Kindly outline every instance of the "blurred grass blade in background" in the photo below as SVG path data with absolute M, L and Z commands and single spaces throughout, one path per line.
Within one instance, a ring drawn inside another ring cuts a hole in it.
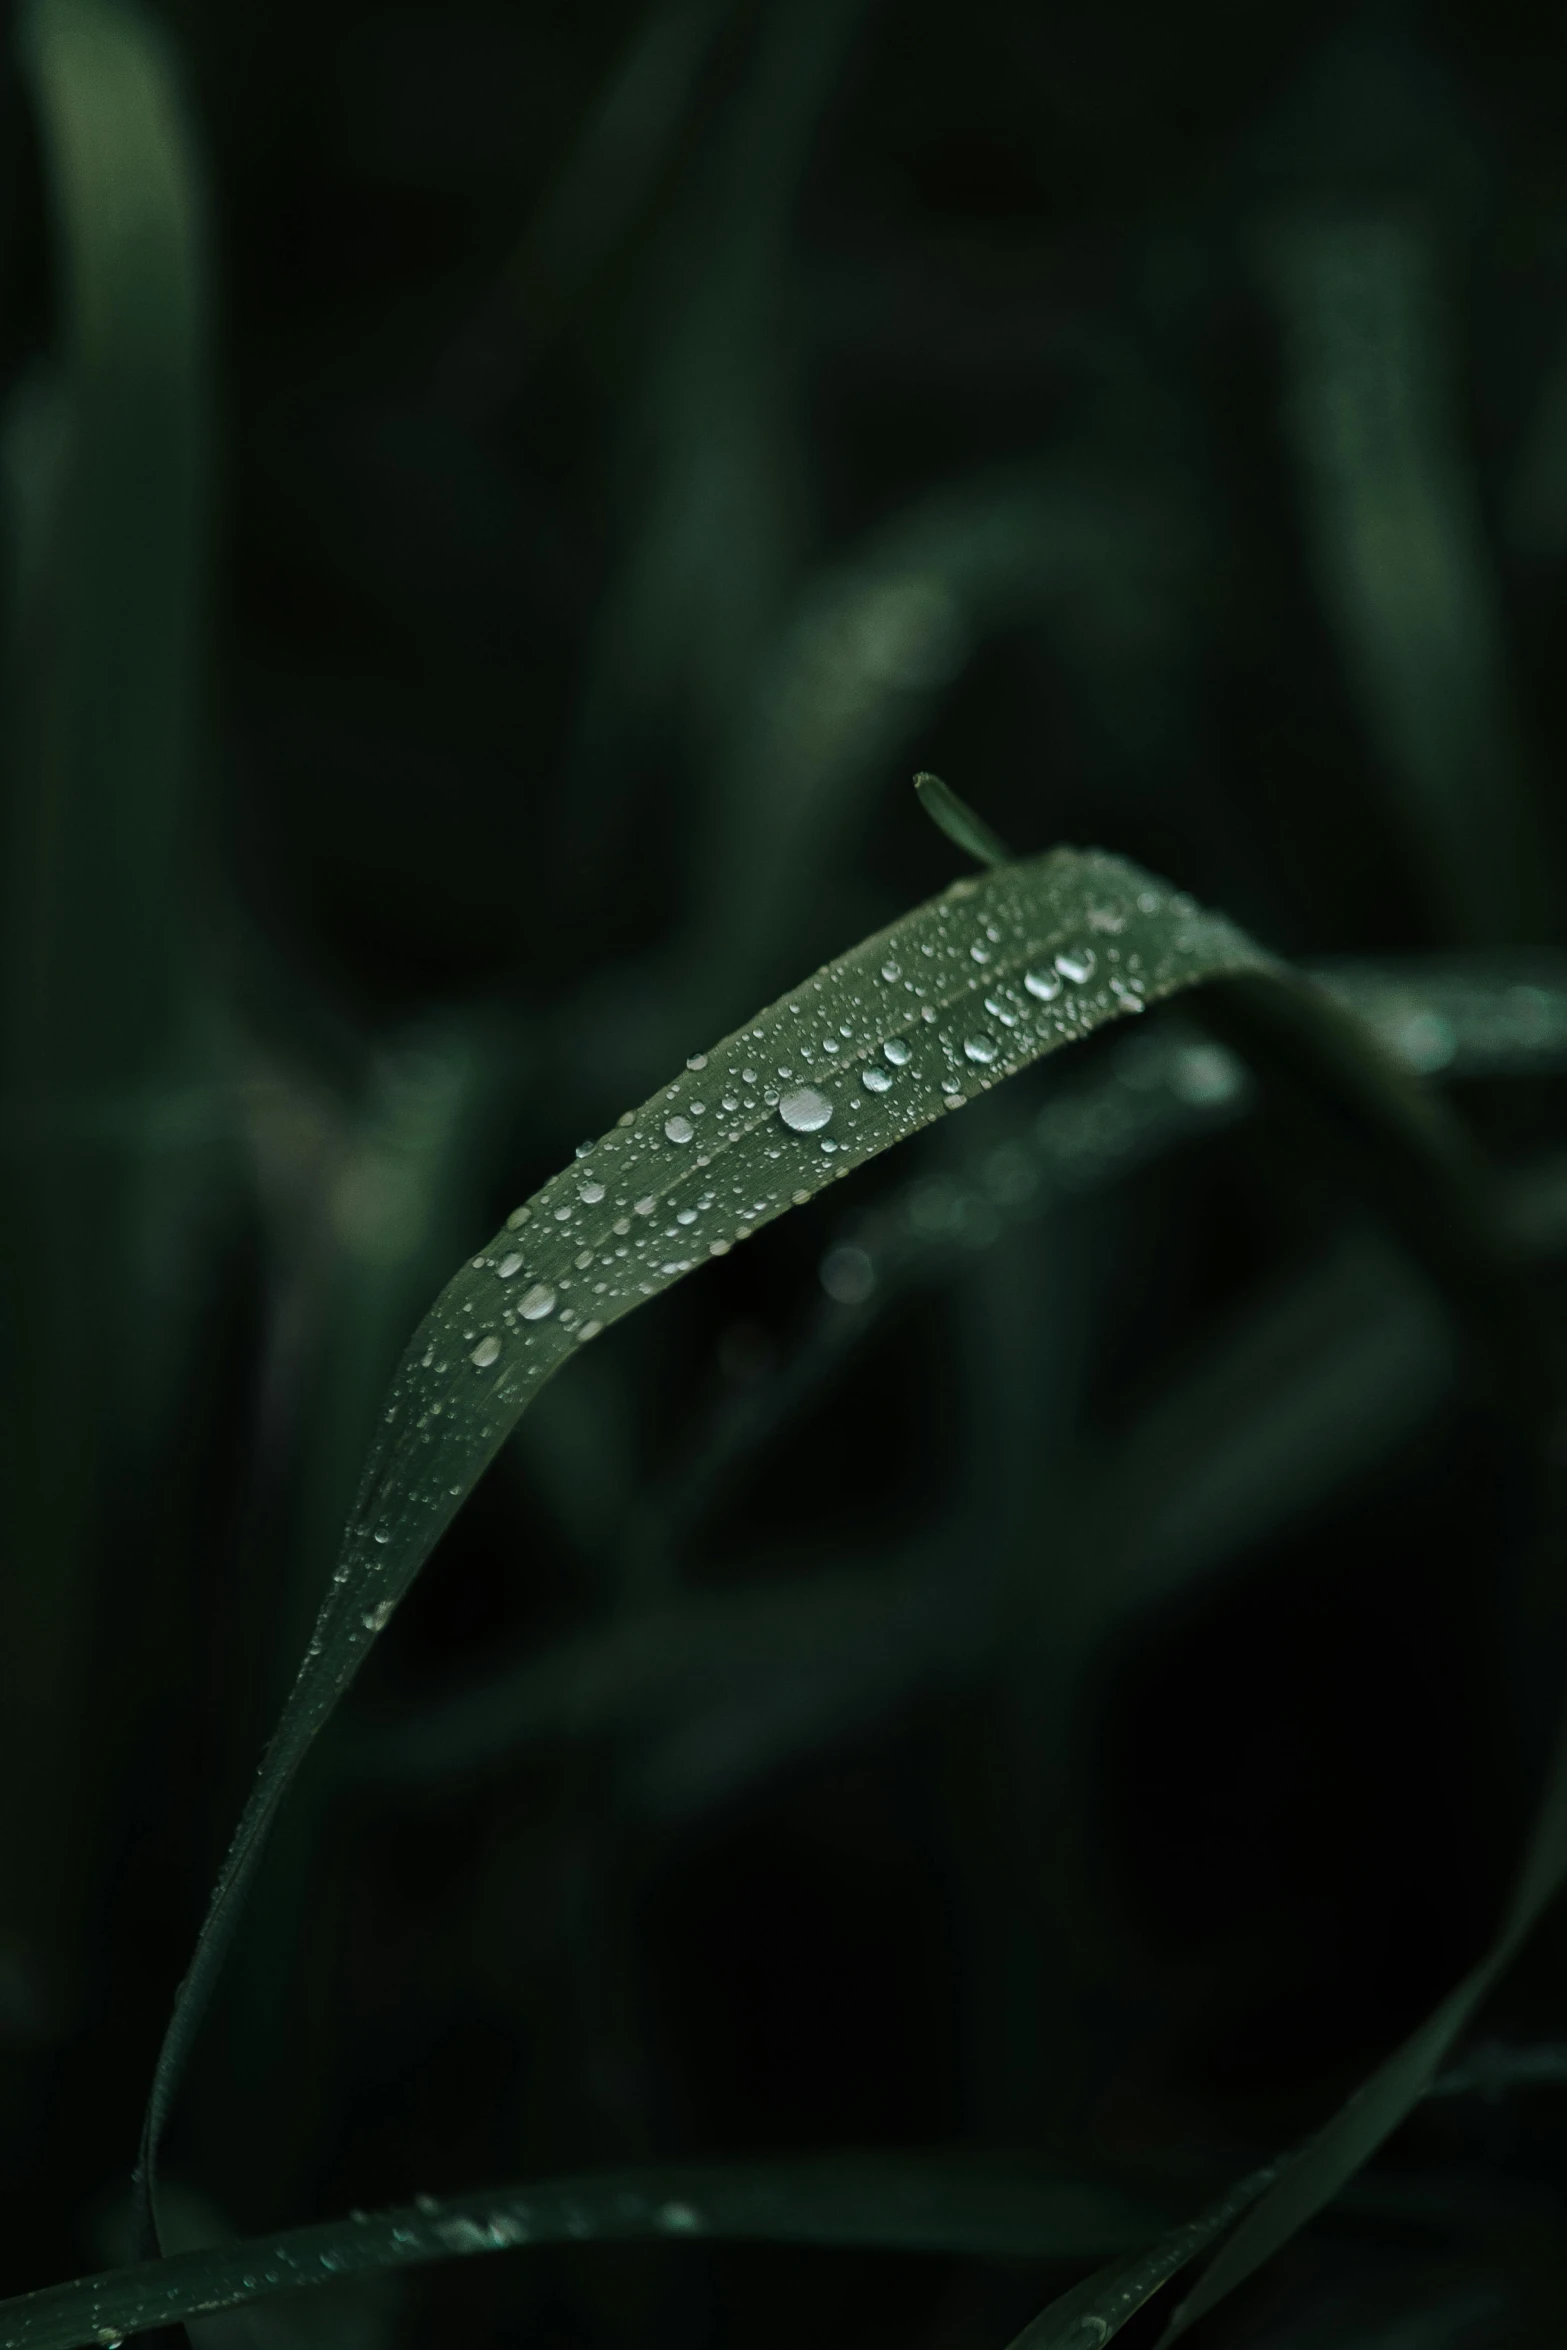
M 1385 214 L 1282 223 L 1264 241 L 1265 270 L 1283 321 L 1288 378 L 1287 417 L 1301 471 L 1323 592 L 1382 767 L 1395 796 L 1412 867 L 1423 874 L 1433 914 L 1447 936 L 1472 944 L 1539 941 L 1551 934 L 1557 916 L 1515 710 L 1492 568 L 1458 424 L 1452 350 L 1431 241 L 1411 222 Z
M 994 866 L 1008 862 L 1009 852 L 992 829 L 939 777 L 922 770 L 914 779 L 915 789 L 926 812 L 937 826 L 956 846 L 983 866 Z
M 0 1030 L 9 1131 L 0 1164 L 4 1219 L 3 1436 L 8 1572 L 0 1599 L 0 1731 L 7 1783 L 33 1792 L 5 1808 L 0 1857 L 6 1919 L 40 1977 L 50 2030 L 67 2029 L 84 1959 L 84 1878 L 122 1722 L 188 1673 L 182 1473 L 159 1478 L 154 1463 L 187 1379 L 201 1297 L 193 1262 L 211 1245 L 209 1207 L 223 1208 L 201 1116 L 188 1126 L 165 1107 L 211 1074 L 211 1018 L 194 946 L 199 601 L 204 566 L 209 386 L 201 190 L 178 80 L 163 32 L 134 0 L 34 0 L 13 22 L 42 143 L 58 286 L 58 354 L 14 395 L 3 426 L 13 548 L 6 642 L 5 932 Z M 150 1507 L 158 1525 L 144 1585 L 123 1591 L 118 1543 Z M 126 1644 L 111 1630 L 134 1605 L 138 1630 Z

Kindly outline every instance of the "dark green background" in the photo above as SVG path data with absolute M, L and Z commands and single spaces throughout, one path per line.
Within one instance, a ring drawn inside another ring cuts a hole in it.
M 1531 9 L 946 5 L 376 6 L 165 7 L 204 182 L 210 303 L 197 649 L 182 677 L 192 786 L 162 813 L 160 751 L 128 782 L 114 726 L 51 769 L 46 694 L 86 729 L 102 646 L 155 624 L 157 514 L 100 507 L 50 557 L 59 609 L 107 582 L 80 674 L 37 651 L 19 551 L 70 331 L 36 107 L 13 46 L 0 89 L 0 361 L 7 447 L 7 922 L 57 975 L 38 997 L 7 960 L 6 1588 L 0 1666 L 0 2236 L 9 2292 L 127 2256 L 126 2175 L 170 1994 L 323 1577 L 390 1363 L 443 1278 L 545 1176 L 693 1051 L 954 871 L 907 778 L 939 769 L 1020 849 L 1095 841 L 1161 871 L 1290 956 L 1434 957 L 1556 945 L 1566 860 L 1559 781 L 1567 739 L 1567 33 Z M 636 1318 L 546 1395 L 403 1609 L 283 1826 L 169 2141 L 168 2178 L 188 2240 L 481 2182 L 640 2159 L 878 2143 L 1031 2146 L 1191 2201 L 1316 2122 L 1481 1948 L 1516 1846 L 1554 1682 L 1514 1629 L 1533 1490 L 1522 1444 L 1471 1379 L 1318 1476 L 1313 1423 L 1284 1424 L 1278 1506 L 1106 1641 L 1064 1760 L 1026 1637 L 997 1641 L 981 1596 L 946 1660 L 905 1670 L 874 1641 L 702 1669 L 663 1699 L 413 1788 L 355 1762 L 364 1739 L 649 1596 L 973 1554 L 974 1588 L 1088 1589 L 1117 1531 L 1276 1374 L 1243 1351 L 1286 1286 L 1309 1307 L 1334 1246 L 1375 1244 L 1310 1149 L 1258 1118 L 943 1263 L 803 1393 L 710 1501 L 659 1539 L 661 1500 L 836 1312 L 816 1268 L 877 1198 L 997 1136 L 1092 1065 L 1095 1047 L 891 1158 Z M 334 2303 L 208 2321 L 223 2345 L 1005 2344 L 1063 2275 L 881 2256 L 676 2248 L 471 2261 Z M 1551 2343 L 1567 2309 L 1561 2090 L 1433 2107 L 1386 2165 L 1452 2222 L 1361 2213 L 1321 2225 L 1210 2326 L 1215 2344 Z M 1562 1138 L 1560 1080 L 1540 1071 L 1458 1090 L 1486 1150 L 1519 1165 Z M 1175 1447 L 1093 1484 L 1127 1431 L 1225 1346 L 1241 1364 Z M 1495 2031 L 1549 2043 L 1560 2017 L 1560 1930 L 1511 1982 Z M 1344 588 L 1348 544 L 1376 547 L 1377 595 Z

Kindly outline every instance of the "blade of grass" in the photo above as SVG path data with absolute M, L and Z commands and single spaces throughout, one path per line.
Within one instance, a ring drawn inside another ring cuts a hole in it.
M 1498 600 L 1455 413 L 1450 349 L 1430 244 L 1411 224 L 1382 215 L 1335 221 L 1297 221 L 1268 240 L 1265 266 L 1283 321 L 1290 376 L 1289 420 L 1305 482 L 1324 593 L 1383 764 L 1399 800 L 1405 833 L 1440 916 L 1458 936 L 1480 943 L 1541 939 L 1554 912 L 1510 687 Z
M 1098 852 L 1061 851 L 954 886 L 840 958 L 707 1054 L 550 1181 L 447 1286 L 403 1356 L 318 1624 L 220 1877 L 166 2036 L 149 2099 L 140 2166 L 143 2224 L 155 2245 L 154 2172 L 165 2119 L 271 1823 L 304 1757 L 436 1542 L 542 1382 L 610 1323 L 866 1160 L 1050 1051 L 1183 988 L 1225 980 L 1242 1042 L 1339 1106 L 1355 1160 L 1379 1130 L 1404 1179 L 1388 1200 L 1485 1332 L 1514 1340 L 1513 1316 L 1488 1293 L 1508 1286 L 1467 1191 L 1472 1179 L 1460 1138 L 1338 1010 L 1218 917 L 1121 861 Z
M 1333 2200 L 1438 2081 L 1442 2065 L 1567 1879 L 1567 1730 L 1565 1726 L 1545 1779 L 1545 1788 L 1497 1934 L 1483 1955 L 1421 2023 L 1352 2094 L 1325 2126 L 1296 2150 L 1217 2201 L 1201 2221 L 1173 2232 L 1145 2256 L 1111 2267 L 1047 2308 L 1018 2339 L 1017 2350 L 1070 2350 L 1107 2341 L 1162 2286 L 1216 2242 L 1221 2246 L 1191 2294 L 1179 2305 L 1161 2340 L 1172 2343 L 1256 2271 Z
M 1163 2215 L 1139 2196 L 1059 2173 L 1026 2158 L 866 2153 L 758 2164 L 682 2165 L 485 2190 L 316 2224 L 215 2249 L 175 2255 L 0 2302 L 0 2350 L 71 2350 L 342 2279 L 547 2243 L 722 2240 L 856 2246 L 998 2258 L 1076 2261 L 1143 2240 Z
M 914 788 L 927 815 L 958 848 L 986 867 L 1007 863 L 1010 853 L 997 835 L 938 775 L 922 770 L 914 776 Z
M 1547 1777 L 1543 1796 L 1497 1936 L 1482 1957 L 1414 2032 L 1357 2089 L 1324 2129 L 1281 2166 L 1278 2175 L 1178 2308 L 1163 2338 L 1172 2341 L 1184 2333 L 1323 2209 L 1428 2092 L 1446 2058 L 1515 1957 L 1567 1877 L 1567 1731 L 1563 1731 Z

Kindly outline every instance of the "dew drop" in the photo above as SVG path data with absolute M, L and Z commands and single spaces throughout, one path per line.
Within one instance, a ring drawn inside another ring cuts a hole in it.
M 531 1220 L 531 1210 L 527 1205 L 517 1207 L 507 1218 L 507 1229 L 517 1230 Z
M 1041 969 L 1025 971 L 1023 985 L 1030 995 L 1043 1002 L 1050 1002 L 1060 995 L 1062 987 L 1062 979 L 1054 969 Z
M 907 1040 L 901 1037 L 894 1037 L 886 1040 L 882 1047 L 884 1058 L 895 1067 L 903 1067 L 910 1061 L 912 1049 Z
M 687 1144 L 693 1137 L 694 1130 L 689 1120 L 683 1115 L 675 1114 L 664 1121 L 664 1131 L 667 1138 L 672 1144 Z
M 825 1127 L 833 1117 L 833 1105 L 830 1099 L 812 1087 L 799 1087 L 781 1097 L 778 1107 L 780 1118 L 793 1132 L 814 1133 Z
M 687 1070 L 694 1072 L 699 1072 L 707 1067 L 707 1056 L 699 1052 L 688 1057 L 686 1063 Z
M 524 1260 L 520 1253 L 512 1252 L 505 1256 L 497 1267 L 498 1277 L 503 1280 L 508 1280 L 514 1277 L 521 1268 Z
M 600 1334 L 604 1324 L 598 1320 L 588 1320 L 582 1324 L 576 1335 L 578 1343 L 588 1342 Z
M 862 1083 L 866 1090 L 876 1094 L 885 1093 L 890 1087 L 893 1081 L 890 1072 L 881 1066 L 872 1064 L 862 1071 Z
M 653 1213 L 656 1205 L 656 1198 L 652 1195 L 645 1195 L 634 1203 L 635 1213 L 640 1216 L 648 1216 Z
M 605 1185 L 597 1180 L 590 1180 L 579 1185 L 578 1197 L 582 1204 L 591 1206 L 600 1203 L 605 1197 Z
M 518 1310 L 523 1319 L 529 1321 L 541 1321 L 549 1316 L 556 1304 L 556 1292 L 549 1284 L 539 1283 L 532 1286 L 521 1298 Z
M 983 1066 L 987 1066 L 994 1062 L 997 1056 L 997 1048 L 993 1039 L 985 1034 L 977 1034 L 966 1039 L 963 1048 L 966 1059 Z
M 1091 977 L 1096 966 L 1096 957 L 1093 948 L 1085 946 L 1058 952 L 1054 958 L 1056 968 L 1062 978 L 1073 984 L 1083 984 Z
M 484 1369 L 489 1367 L 499 1358 L 501 1351 L 501 1343 L 498 1337 L 492 1334 L 483 1338 L 471 1352 L 470 1360 L 477 1368 Z
M 885 982 L 890 983 L 896 982 L 901 976 L 901 968 L 895 960 L 887 960 L 881 967 L 881 977 Z
M 991 958 L 989 949 L 977 943 L 970 947 L 969 951 L 971 959 L 977 964 L 983 965 L 989 962 Z

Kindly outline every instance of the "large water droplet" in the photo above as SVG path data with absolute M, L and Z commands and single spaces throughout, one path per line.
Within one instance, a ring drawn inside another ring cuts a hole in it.
M 1073 984 L 1083 984 L 1091 977 L 1096 966 L 1096 957 L 1093 948 L 1083 946 L 1058 952 L 1054 958 L 1056 968 L 1063 978 Z
M 895 1067 L 903 1067 L 910 1061 L 912 1049 L 907 1040 L 901 1037 L 894 1037 L 886 1040 L 882 1047 L 884 1058 Z
M 531 1218 L 531 1209 L 524 1204 L 511 1212 L 507 1219 L 507 1229 L 517 1229 L 526 1224 Z
M 804 1133 L 817 1132 L 829 1123 L 834 1113 L 834 1105 L 828 1097 L 811 1087 L 800 1087 L 782 1096 L 778 1105 L 780 1118 L 793 1131 Z
M 994 1062 L 997 1056 L 997 1047 L 994 1040 L 986 1034 L 977 1034 L 966 1039 L 963 1048 L 965 1056 L 974 1063 L 987 1066 Z
M 583 1205 L 595 1205 L 602 1201 L 606 1195 L 603 1183 L 596 1180 L 590 1180 L 578 1185 L 578 1198 Z
M 502 1258 L 497 1268 L 498 1277 L 503 1280 L 508 1280 L 514 1277 L 521 1268 L 524 1260 L 520 1253 L 512 1252 Z
M 1062 979 L 1054 969 L 1043 968 L 1024 972 L 1024 986 L 1030 995 L 1043 1002 L 1053 1001 L 1062 991 Z
M 664 1131 L 667 1138 L 671 1143 L 680 1144 L 688 1143 L 693 1137 L 694 1129 L 689 1120 L 683 1115 L 675 1114 L 664 1121 Z
M 895 960 L 887 960 L 881 967 L 881 978 L 888 983 L 895 983 L 901 976 L 901 968 Z
M 707 1056 L 702 1053 L 696 1053 L 688 1056 L 686 1063 L 687 1069 L 694 1072 L 699 1072 L 707 1067 Z
M 547 1283 L 539 1283 L 532 1286 L 521 1298 L 518 1309 L 522 1318 L 528 1321 L 540 1321 L 548 1317 L 555 1307 L 557 1292 Z
M 887 1091 L 893 1082 L 890 1072 L 881 1066 L 872 1064 L 862 1071 L 862 1084 L 870 1092 L 879 1094 Z
M 471 1362 L 480 1369 L 488 1368 L 498 1360 L 501 1352 L 501 1343 L 498 1337 L 493 1334 L 485 1336 L 472 1351 L 470 1357 Z

